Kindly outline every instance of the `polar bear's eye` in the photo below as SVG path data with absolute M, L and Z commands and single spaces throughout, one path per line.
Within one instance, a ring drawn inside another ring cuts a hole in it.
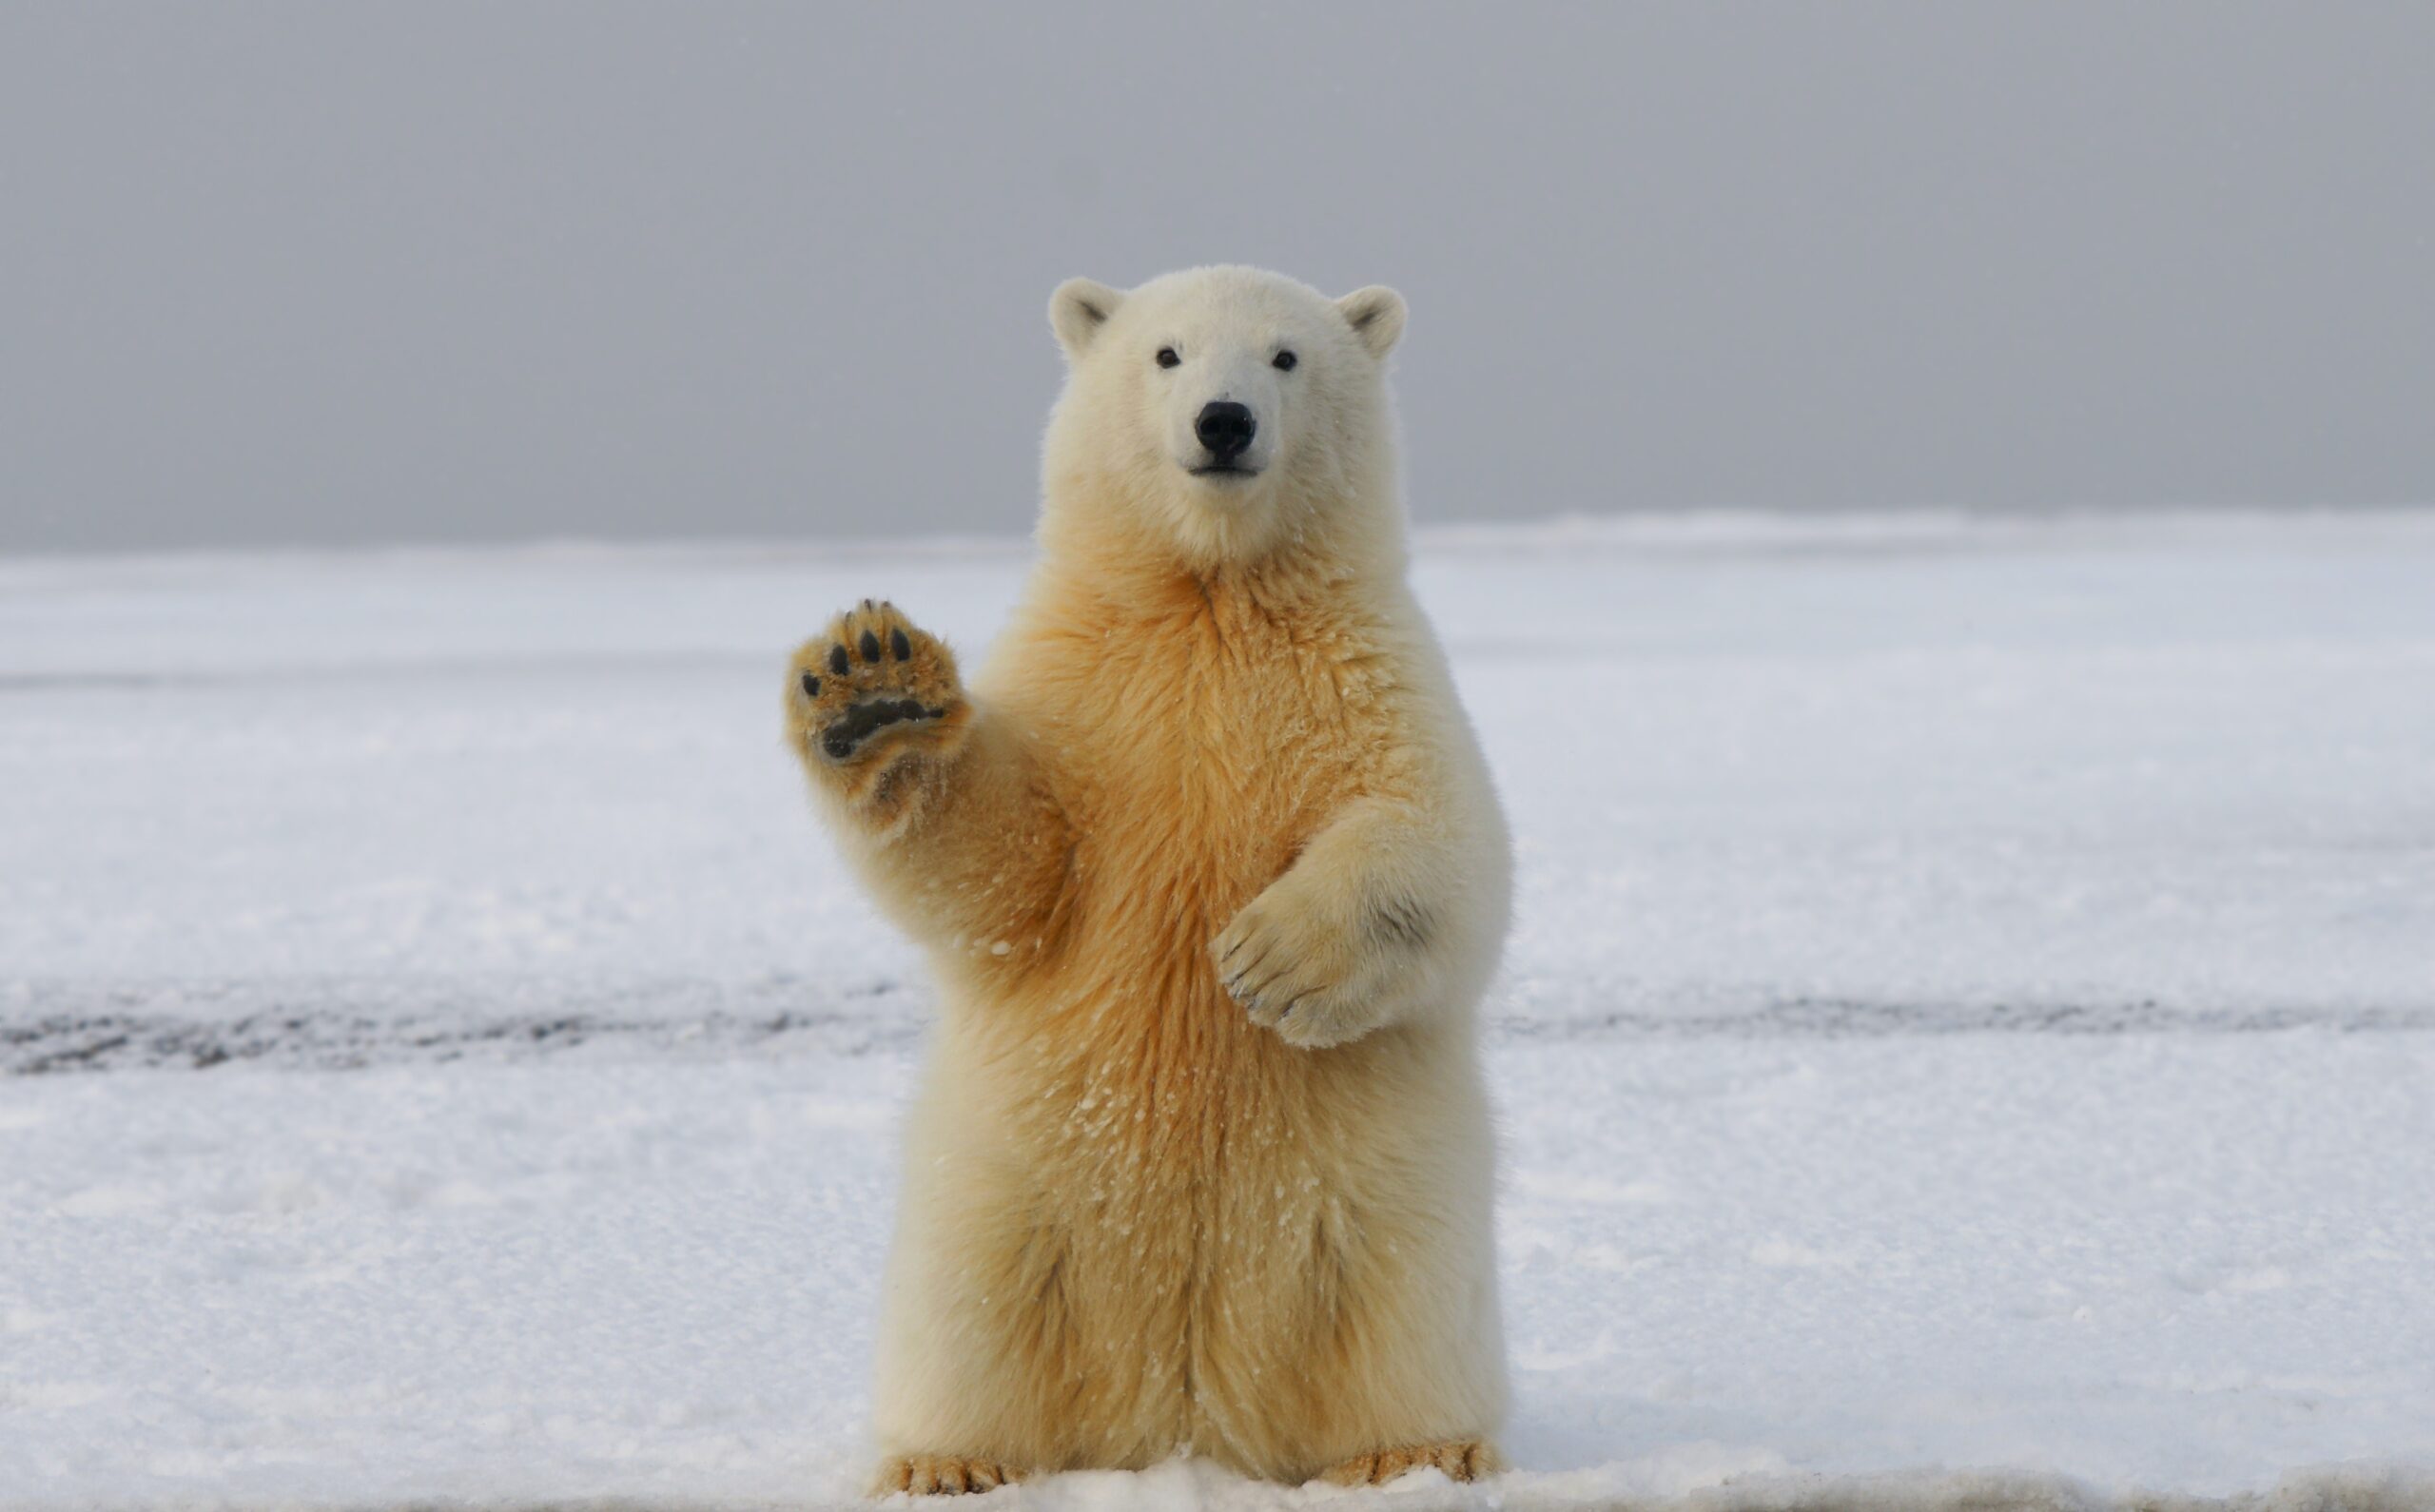
M 1273 360 L 1273 366 L 1281 371 L 1291 371 L 1297 365 L 1298 359 L 1295 353 L 1291 350 L 1281 350 Z
M 1173 347 L 1162 347 L 1156 354 L 1157 364 L 1162 368 L 1173 368 L 1179 365 L 1180 360 L 1179 354 Z

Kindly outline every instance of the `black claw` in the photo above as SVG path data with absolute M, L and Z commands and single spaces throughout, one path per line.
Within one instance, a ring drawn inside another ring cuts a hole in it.
M 878 638 L 872 630 L 867 629 L 861 634 L 859 645 L 863 660 L 867 663 L 875 663 L 879 661 L 881 652 Z
M 820 679 L 814 673 L 807 672 L 802 674 L 801 683 L 804 693 L 807 697 L 817 698 L 821 686 Z
M 828 657 L 828 662 L 832 674 L 843 676 L 849 670 L 848 654 L 845 645 L 833 645 Z
M 911 649 L 909 639 L 902 628 L 897 628 L 890 630 L 889 644 L 892 654 L 896 661 L 903 662 L 910 659 Z

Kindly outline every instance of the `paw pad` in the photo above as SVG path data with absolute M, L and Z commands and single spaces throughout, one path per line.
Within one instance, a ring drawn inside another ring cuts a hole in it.
M 834 765 L 853 762 L 880 744 L 914 739 L 922 731 L 939 731 L 960 725 L 964 705 L 951 656 L 945 646 L 911 625 L 890 603 L 867 600 L 835 619 L 825 635 L 806 645 L 796 655 L 789 693 L 790 725 L 800 745 Z

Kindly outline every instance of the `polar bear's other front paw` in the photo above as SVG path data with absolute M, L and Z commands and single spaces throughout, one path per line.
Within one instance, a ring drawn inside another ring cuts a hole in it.
M 969 716 L 951 654 L 943 644 L 918 629 L 889 604 L 867 600 L 834 619 L 825 634 L 805 644 L 792 657 L 786 693 L 789 740 L 809 766 L 855 766 L 885 751 L 945 746 L 960 730 Z
M 1322 1048 L 1354 1039 L 1376 1027 L 1380 1019 L 1378 997 L 1370 989 L 1375 978 L 1355 933 L 1321 907 L 1306 906 L 1279 882 L 1244 907 L 1211 945 L 1218 978 L 1228 995 L 1244 1007 L 1253 1023 L 1274 1030 L 1288 1042 L 1305 1048 Z

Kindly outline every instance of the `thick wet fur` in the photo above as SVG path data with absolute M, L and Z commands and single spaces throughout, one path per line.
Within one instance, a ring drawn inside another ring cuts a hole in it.
M 1375 288 L 1334 301 L 1273 274 L 1209 268 L 1123 292 L 1076 280 L 1051 306 L 1072 376 L 1049 430 L 1041 558 L 1022 607 L 967 691 L 946 649 L 886 603 L 866 601 L 804 646 L 787 674 L 788 733 L 846 849 L 886 911 L 925 947 L 939 977 L 944 1015 L 912 1115 L 875 1393 L 881 1491 L 963 1491 L 1070 1467 L 1140 1467 L 1185 1450 L 1266 1479 L 1377 1481 L 1425 1464 L 1464 1479 L 1490 1469 L 1506 1389 L 1490 1247 L 1491 1146 L 1472 1020 L 1508 921 L 1509 857 L 1501 817 L 1440 652 L 1407 588 L 1383 362 L 1402 325 L 1402 301 Z M 1194 418 L 1221 395 L 1251 412 L 1254 474 L 1207 475 Z

